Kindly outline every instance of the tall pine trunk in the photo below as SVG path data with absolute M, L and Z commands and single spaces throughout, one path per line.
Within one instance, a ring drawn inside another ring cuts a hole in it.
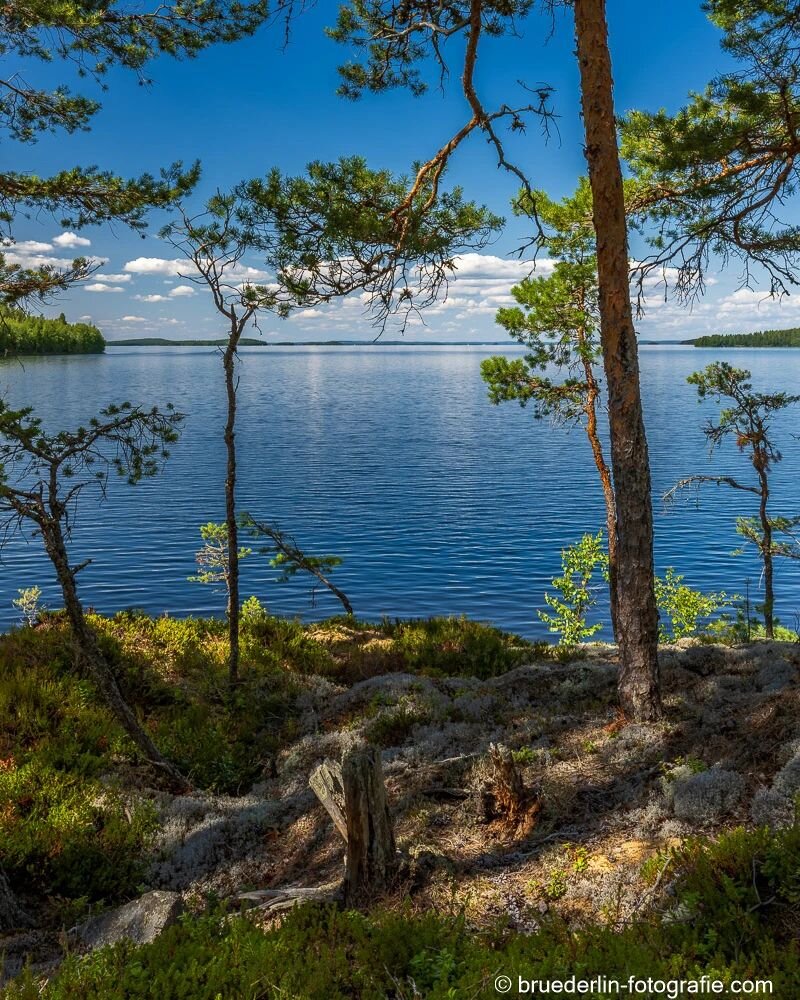
M 636 339 L 630 302 L 627 228 L 614 111 L 610 52 L 604 0 L 574 0 L 575 31 L 579 64 L 587 162 L 592 193 L 597 249 L 602 349 L 607 386 L 612 467 L 616 499 L 617 541 L 616 601 L 620 653 L 619 696 L 624 713 L 635 720 L 654 720 L 661 716 L 657 646 L 657 611 L 654 592 L 652 503 L 648 453 L 642 412 Z

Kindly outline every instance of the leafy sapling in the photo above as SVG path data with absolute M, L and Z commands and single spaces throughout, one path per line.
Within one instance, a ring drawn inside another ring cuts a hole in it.
M 587 614 L 597 603 L 595 588 L 590 585 L 593 577 L 598 568 L 605 578 L 608 572 L 608 557 L 603 546 L 602 530 L 595 535 L 587 533 L 578 542 L 563 549 L 561 554 L 562 564 L 562 575 L 553 579 L 552 584 L 560 596 L 545 593 L 545 600 L 551 612 L 538 611 L 539 618 L 548 625 L 549 631 L 559 635 L 558 646 L 572 648 L 598 632 L 602 627 L 602 623 L 587 624 Z
M 19 588 L 18 597 L 12 600 L 12 604 L 20 614 L 22 624 L 27 627 L 33 627 L 38 623 L 45 608 L 41 601 L 42 592 L 40 587 L 35 586 L 27 588 Z
M 684 584 L 684 575 L 676 573 L 673 567 L 668 567 L 663 578 L 657 577 L 655 583 L 656 598 L 661 617 L 659 627 L 659 641 L 666 642 L 696 635 L 700 628 L 701 621 L 710 619 L 741 598 L 735 595 L 729 597 L 725 592 L 711 593 L 705 594 Z

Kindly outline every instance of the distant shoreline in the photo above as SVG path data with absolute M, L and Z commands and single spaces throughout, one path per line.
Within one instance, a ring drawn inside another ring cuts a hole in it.
M 439 346 L 446 347 L 460 346 L 505 348 L 515 346 L 523 346 L 503 341 L 419 341 L 397 340 L 337 340 L 315 341 L 289 341 L 271 342 L 250 338 L 243 338 L 239 343 L 239 347 L 264 347 L 339 346 L 391 346 L 414 347 Z M 176 340 L 161 338 L 133 338 L 106 342 L 108 347 L 146 347 L 150 346 L 169 347 L 220 347 L 226 344 L 226 340 L 200 340 L 196 339 Z M 689 344 L 694 342 L 672 340 L 668 341 L 640 341 L 641 346 L 655 346 Z
M 766 334 L 762 333 L 742 335 L 713 335 L 681 340 L 639 340 L 639 346 L 691 346 L 697 348 L 735 349 L 748 347 L 759 348 L 788 348 L 800 346 L 800 338 L 795 331 L 771 331 Z M 439 341 L 377 340 L 267 341 L 253 338 L 243 338 L 239 343 L 239 347 L 279 348 L 284 347 L 372 346 L 385 347 L 481 347 L 503 348 L 525 346 L 505 341 Z M 221 347 L 226 345 L 225 339 L 207 340 L 194 339 L 174 340 L 163 338 L 129 338 L 106 342 L 106 347 Z
M 508 346 L 507 342 L 439 341 L 373 340 L 288 341 L 271 342 L 250 338 L 243 338 L 239 343 L 239 347 L 286 347 L 309 346 L 402 346 L 412 347 L 425 346 L 462 346 L 501 347 Z M 162 338 L 134 338 L 107 342 L 108 347 L 121 346 L 131 347 L 156 346 L 183 347 L 190 346 L 217 347 L 226 345 L 226 340 L 173 340 Z

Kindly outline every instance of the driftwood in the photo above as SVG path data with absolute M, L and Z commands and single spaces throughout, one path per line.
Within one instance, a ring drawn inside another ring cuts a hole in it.
M 340 885 L 327 885 L 314 888 L 292 887 L 273 890 L 258 890 L 239 894 L 236 898 L 238 902 L 251 904 L 248 913 L 271 914 L 282 912 L 308 901 L 323 902 L 334 901 L 340 894 Z
M 499 744 L 489 744 L 490 775 L 482 791 L 482 802 L 485 819 L 489 822 L 495 822 L 511 833 L 526 835 L 534 828 L 542 803 L 537 791 L 526 786 L 510 749 Z
M 331 759 L 327 759 L 313 771 L 309 779 L 309 785 L 330 816 L 336 828 L 347 843 L 348 837 L 345 804 L 345 797 L 342 776 L 342 766 L 337 762 Z

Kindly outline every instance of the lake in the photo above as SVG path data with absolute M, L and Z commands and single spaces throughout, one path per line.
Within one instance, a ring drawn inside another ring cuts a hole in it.
M 242 350 L 238 441 L 240 470 L 239 507 L 292 533 L 306 551 L 343 557 L 334 579 L 349 596 L 358 615 L 367 618 L 463 614 L 532 636 L 548 635 L 536 614 L 551 578 L 560 572 L 560 547 L 604 526 L 602 495 L 583 430 L 555 428 L 514 404 L 492 407 L 479 373 L 480 360 L 494 353 L 519 354 L 514 348 L 369 346 L 256 348 Z M 220 357 L 212 348 L 109 348 L 105 355 L 0 361 L 0 390 L 13 406 L 32 405 L 50 429 L 78 426 L 111 401 L 173 404 L 187 415 L 183 435 L 161 475 L 134 488 L 113 481 L 105 504 L 83 499 L 72 543 L 74 560 L 94 559 L 79 579 L 85 603 L 107 613 L 130 606 L 177 615 L 221 614 L 225 598 L 212 587 L 190 582 L 201 522 L 223 519 L 224 448 L 222 438 L 225 401 Z M 642 385 L 653 475 L 658 570 L 672 565 L 696 588 L 743 593 L 747 577 L 756 600 L 760 567 L 755 552 L 732 558 L 737 543 L 734 516 L 754 512 L 750 496 L 710 485 L 698 499 L 665 512 L 659 497 L 677 478 L 692 473 L 748 475 L 748 466 L 731 441 L 710 461 L 701 425 L 716 407 L 699 403 L 685 376 L 716 359 L 751 369 L 756 389 L 800 391 L 800 349 L 747 349 L 728 351 L 671 346 L 641 347 Z M 315 619 L 340 611 L 326 591 L 313 604 L 309 584 L 301 578 L 280 585 L 264 556 L 254 555 L 242 563 L 242 598 L 255 593 L 272 612 Z M 11 604 L 19 588 L 39 584 L 49 607 L 62 603 L 39 539 L 17 536 L 5 544 L 0 589 L 0 625 L 6 627 L 18 618 Z M 773 474 L 773 513 L 800 514 L 800 408 L 777 418 L 773 433 L 785 458 Z M 791 626 L 800 610 L 800 562 L 780 561 L 776 570 L 777 615 Z M 597 611 L 607 620 L 606 598 L 601 592 Z

